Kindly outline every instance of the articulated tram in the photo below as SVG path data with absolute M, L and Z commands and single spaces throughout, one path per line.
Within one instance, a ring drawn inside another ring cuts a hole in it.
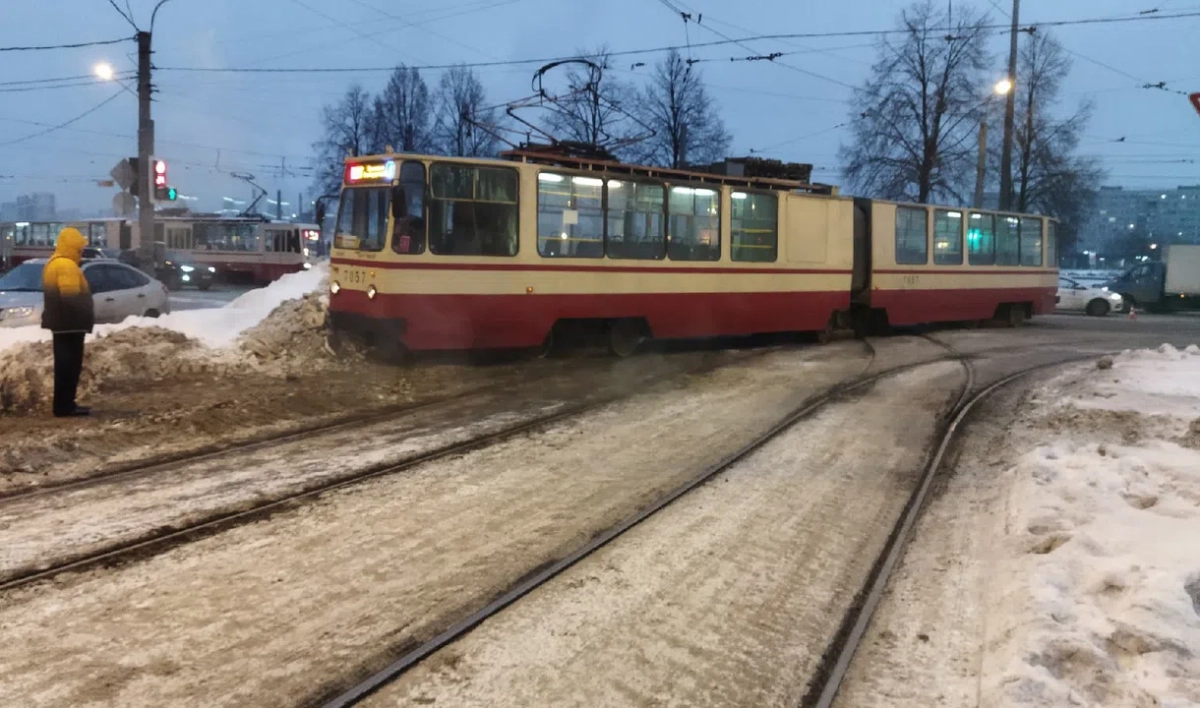
M 167 251 L 185 252 L 196 262 L 216 268 L 222 278 L 265 285 L 283 275 L 309 268 L 322 250 L 318 225 L 269 221 L 259 218 L 193 215 L 187 216 L 155 216 L 155 240 L 163 243 Z M 47 258 L 52 254 L 59 231 L 66 226 L 76 227 L 88 240 L 89 246 L 112 253 L 138 249 L 142 244 L 137 219 L 97 218 L 63 222 L 0 222 L 0 270 L 33 258 Z
M 392 154 L 347 159 L 331 259 L 330 308 L 333 329 L 365 332 L 384 348 L 414 350 L 456 350 L 543 346 L 564 330 L 604 335 L 615 353 L 628 354 L 646 338 L 691 338 L 793 331 L 813 331 L 1001 318 L 1015 324 L 1054 309 L 1057 284 L 1055 221 L 1040 216 L 843 197 L 834 187 L 793 179 L 748 175 L 744 164 L 731 161 L 710 172 L 662 169 L 518 149 L 491 160 Z

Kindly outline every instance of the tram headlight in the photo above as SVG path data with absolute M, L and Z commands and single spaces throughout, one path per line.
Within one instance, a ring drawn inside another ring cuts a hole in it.
M 340 284 L 336 281 L 332 281 L 330 284 L 330 288 L 331 294 L 336 295 L 341 289 Z
M 312 264 L 308 262 L 304 262 L 302 266 L 304 270 L 309 270 L 312 268 Z
M 195 270 L 195 266 L 185 265 L 181 265 L 180 270 L 185 273 L 190 273 Z
M 213 266 L 209 266 L 207 269 L 209 273 L 216 273 L 216 268 Z
M 373 300 L 377 296 L 377 291 L 374 285 L 370 285 L 367 290 L 367 294 L 368 298 Z

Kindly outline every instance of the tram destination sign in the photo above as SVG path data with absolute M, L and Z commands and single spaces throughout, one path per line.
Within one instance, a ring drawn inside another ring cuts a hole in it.
M 392 160 L 387 161 L 356 163 L 347 165 L 345 175 L 345 183 L 349 185 L 353 184 L 376 183 L 391 183 L 396 175 L 396 163 Z

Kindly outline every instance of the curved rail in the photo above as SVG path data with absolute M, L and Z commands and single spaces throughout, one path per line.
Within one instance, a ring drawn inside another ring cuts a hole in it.
M 935 451 L 923 470 L 920 480 L 890 535 L 863 587 L 845 615 L 841 627 L 825 653 L 816 673 L 819 678 L 811 684 L 808 692 L 799 704 L 805 708 L 831 708 L 890 579 L 904 551 L 947 450 L 974 407 L 999 389 L 1030 374 L 1050 368 L 1097 358 L 1098 354 L 1088 354 L 1029 367 L 1004 377 L 973 394 L 966 389 L 952 410 Z
M 575 564 L 591 555 L 698 487 L 729 469 L 802 420 L 809 417 L 827 405 L 872 385 L 883 378 L 944 361 L 961 361 L 959 356 L 949 355 L 942 358 L 906 364 L 867 376 L 862 375 L 805 399 L 769 429 L 741 448 L 665 494 L 635 514 L 592 536 L 590 540 L 558 560 L 536 569 L 518 581 L 498 597 L 353 686 L 322 703 L 323 708 L 345 708 L 357 703 L 410 669 L 437 651 L 467 634 L 484 621 L 500 612 Z

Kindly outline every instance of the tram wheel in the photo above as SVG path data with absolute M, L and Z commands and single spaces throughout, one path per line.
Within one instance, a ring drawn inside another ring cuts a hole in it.
M 618 357 L 628 357 L 634 355 L 647 338 L 644 325 L 639 320 L 623 319 L 612 323 L 609 328 L 609 350 Z
M 1007 321 L 1008 326 L 1015 328 L 1024 325 L 1026 318 L 1026 313 L 1024 305 L 1014 304 L 1009 306 L 1008 310 Z

